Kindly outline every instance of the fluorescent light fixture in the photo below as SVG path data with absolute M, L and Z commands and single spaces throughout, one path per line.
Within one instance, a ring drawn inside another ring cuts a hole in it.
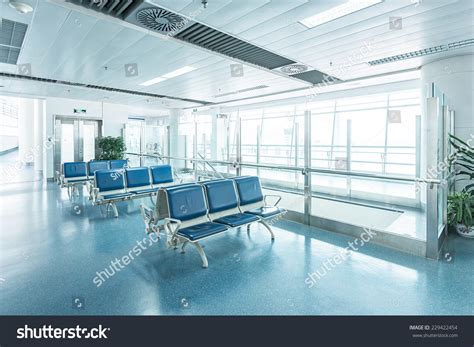
M 181 68 L 166 74 L 162 76 L 162 77 L 166 79 L 176 77 L 192 71 L 196 70 L 196 68 L 191 66 L 185 66 Z
M 160 77 L 156 77 L 156 78 L 146 81 L 142 83 L 139 84 L 142 86 L 150 86 L 156 84 L 165 80 L 166 80 L 166 78 Z
M 140 83 L 140 85 L 145 86 L 150 86 L 168 79 L 182 75 L 191 71 L 197 70 L 195 69 L 197 68 L 190 66 L 185 66 L 176 70 L 156 78 Z
M 347 2 L 323 12 L 319 13 L 315 15 L 304 19 L 299 22 L 309 28 L 313 28 L 317 26 L 347 15 L 369 7 L 377 4 L 382 2 L 384 0 L 349 0 Z

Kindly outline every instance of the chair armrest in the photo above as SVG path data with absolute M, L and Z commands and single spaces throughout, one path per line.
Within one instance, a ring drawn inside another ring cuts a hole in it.
M 154 232 L 156 232 L 155 225 L 156 217 L 153 209 L 150 208 L 144 204 L 140 204 L 140 208 L 141 214 L 145 224 L 145 230 L 147 234 Z
M 267 201 L 267 197 L 272 197 L 277 198 L 276 202 L 272 205 L 276 207 L 281 200 L 282 199 L 281 196 L 277 195 L 265 195 L 264 197 L 264 201 L 265 205 L 268 205 L 266 199 Z
M 172 234 L 174 236 L 179 229 L 182 223 L 180 220 L 172 218 L 166 217 L 168 218 L 164 218 L 165 223 L 167 224 Z M 172 230 L 171 225 L 175 226 L 174 227 Z

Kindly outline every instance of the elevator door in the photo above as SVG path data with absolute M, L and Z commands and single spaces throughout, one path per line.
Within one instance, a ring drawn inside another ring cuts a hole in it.
M 102 136 L 102 121 L 97 120 L 55 116 L 55 172 L 61 172 L 61 164 L 65 162 L 82 161 L 86 162 L 96 158 L 97 146 L 97 139 Z

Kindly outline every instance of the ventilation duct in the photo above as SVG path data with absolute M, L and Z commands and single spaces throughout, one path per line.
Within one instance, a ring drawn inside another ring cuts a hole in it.
M 463 48 L 474 44 L 474 38 L 465 40 L 449 43 L 448 44 L 435 46 L 423 49 L 401 54 L 379 59 L 370 61 L 367 63 L 372 66 L 410 59 L 439 53 L 444 52 L 455 49 Z
M 185 16 L 154 5 L 142 0 L 66 0 L 84 8 L 90 8 L 101 13 L 119 18 L 127 22 L 168 37 L 170 37 L 231 58 L 273 71 L 304 82 L 315 83 L 322 82 L 316 77 L 324 75 L 320 72 L 315 70 L 311 67 L 306 66 L 306 70 L 296 70 L 305 65 L 262 48 L 228 34 L 192 20 Z M 308 75 L 301 74 L 310 70 L 315 71 Z

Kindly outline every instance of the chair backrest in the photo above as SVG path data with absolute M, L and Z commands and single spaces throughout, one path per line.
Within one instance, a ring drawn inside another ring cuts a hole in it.
M 89 176 L 93 176 L 97 170 L 108 170 L 109 168 L 109 161 L 103 160 L 94 161 L 96 160 L 92 161 L 89 161 L 88 164 L 88 169 Z
M 238 200 L 235 189 L 234 182 L 229 179 L 225 179 L 221 180 L 217 180 L 206 182 L 202 184 L 205 187 L 208 205 L 210 214 L 224 211 L 236 208 L 238 207 Z
M 125 169 L 126 181 L 127 187 L 130 188 L 142 187 L 146 186 L 150 187 L 150 176 L 148 167 L 138 167 L 136 168 L 129 168 Z
M 124 159 L 119 159 L 121 160 L 110 160 L 109 167 L 111 169 L 123 169 L 128 168 L 128 160 Z
M 150 168 L 152 179 L 152 184 L 157 185 L 167 183 L 172 183 L 173 181 L 173 174 L 172 169 L 170 165 L 159 165 L 155 166 L 151 166 Z
M 67 163 L 63 163 L 63 173 L 65 178 L 87 177 L 87 166 L 85 162 L 65 162 Z
M 100 192 L 107 191 L 117 190 L 121 190 L 125 189 L 124 174 L 123 170 L 117 169 L 112 170 L 100 170 L 96 171 L 94 175 L 95 179 L 95 184 L 96 188 L 98 188 Z
M 263 195 L 259 178 L 255 176 L 243 176 L 234 178 L 239 196 L 239 202 L 241 206 L 255 203 L 264 201 Z
M 207 208 L 205 198 L 203 187 L 198 184 L 188 184 L 181 186 L 176 186 L 165 189 L 167 198 L 169 217 L 184 221 L 194 219 L 200 217 L 206 216 L 207 212 Z

